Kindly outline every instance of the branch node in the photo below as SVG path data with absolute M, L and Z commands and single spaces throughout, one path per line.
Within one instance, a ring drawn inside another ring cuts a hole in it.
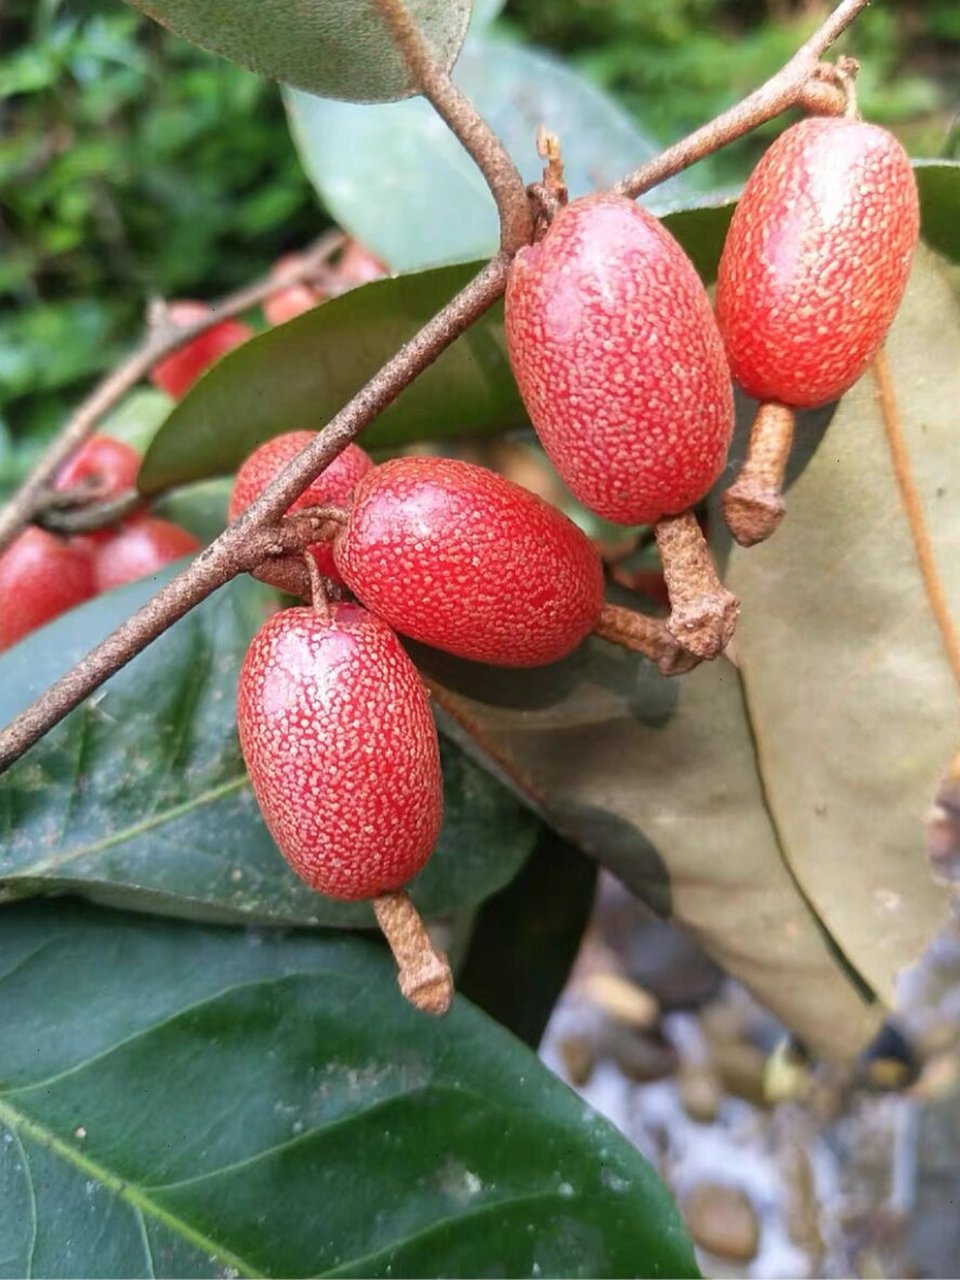
M 702 532 L 693 513 L 688 511 L 682 514 L 662 517 L 654 527 L 671 605 L 671 612 L 666 625 L 681 646 L 702 659 L 714 659 L 732 639 L 740 609 L 739 601 L 720 583 Z

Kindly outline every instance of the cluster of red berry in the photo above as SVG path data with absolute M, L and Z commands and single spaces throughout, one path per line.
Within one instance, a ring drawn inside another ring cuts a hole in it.
M 540 241 L 516 255 L 506 293 L 506 330 L 511 363 L 532 422 L 560 476 L 586 507 L 614 523 L 661 525 L 701 501 L 725 469 L 734 420 L 732 379 L 783 414 L 837 398 L 859 377 L 882 341 L 902 297 L 918 230 L 917 194 L 908 158 L 892 135 L 856 119 L 809 119 L 788 130 L 766 155 L 743 193 L 723 252 L 715 312 L 691 262 L 661 223 L 627 197 L 597 194 L 560 207 Z M 592 542 L 560 511 L 496 473 L 465 462 L 412 456 L 376 466 L 353 445 L 290 508 L 342 504 L 331 541 L 309 548 L 320 573 L 351 592 L 358 603 L 331 603 L 326 597 L 273 615 L 250 645 L 240 676 L 238 710 L 240 740 L 255 793 L 277 844 L 297 873 L 320 892 L 343 899 L 375 899 L 397 892 L 427 861 L 441 824 L 442 794 L 437 738 L 423 685 L 395 631 L 466 658 L 518 668 L 553 662 L 570 653 L 597 625 L 604 605 L 602 564 Z M 734 532 L 748 543 L 771 532 L 783 509 L 777 486 L 762 468 L 762 437 L 725 507 Z M 296 432 L 262 445 L 238 473 L 232 514 L 244 509 L 310 437 Z M 673 595 L 684 566 L 665 565 L 674 638 L 699 657 L 714 657 L 729 637 L 736 610 L 709 635 L 686 627 Z M 295 577 L 277 560 L 260 570 L 267 580 L 288 586 Z M 768 511 L 764 530 L 738 528 L 738 513 Z
M 158 572 L 163 566 L 200 548 L 198 540 L 181 526 L 140 511 L 112 527 L 64 537 L 34 526 L 20 534 L 0 557 L 0 651 L 5 650 L 38 627 L 100 593 Z M 61 493 L 76 492 L 79 501 L 108 501 L 133 490 L 142 457 L 132 446 L 106 436 L 96 435 L 88 439 L 55 478 L 53 489 Z M 217 324 L 157 363 L 150 375 L 152 383 L 173 397 L 179 399 L 210 365 L 254 333 L 248 326 L 232 319 Z M 206 304 L 185 300 L 171 304 L 168 317 L 175 325 L 190 325 L 209 313 Z

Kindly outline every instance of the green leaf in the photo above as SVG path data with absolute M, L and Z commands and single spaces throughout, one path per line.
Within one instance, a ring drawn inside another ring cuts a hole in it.
M 592 911 L 598 866 L 584 856 L 578 848 L 543 825 L 534 853 L 511 883 L 484 903 L 478 912 L 465 958 L 457 973 L 457 989 L 533 1048 L 537 1047 L 576 958 Z
M 499 242 L 495 204 L 477 167 L 427 102 L 421 100 L 372 108 L 358 108 L 291 91 L 285 95 L 291 130 L 307 174 L 335 219 L 399 272 L 493 255 Z M 505 144 L 527 183 L 540 179 L 544 162 L 536 152 L 536 132 L 541 123 L 558 135 L 562 144 L 566 178 L 573 196 L 609 186 L 654 154 L 656 147 L 604 92 L 549 56 L 499 39 L 470 37 L 465 46 L 453 77 Z M 656 212 L 688 186 L 684 177 L 660 187 L 647 201 Z
M 317 93 L 358 102 L 385 102 L 416 93 L 416 84 L 373 0 L 312 0 L 307 5 L 293 0 L 129 0 L 133 5 L 181 37 L 263 75 Z M 405 0 L 411 16 L 424 35 L 436 61 L 447 71 L 453 66 L 465 37 L 471 10 L 470 0 Z
M 930 253 L 920 253 L 886 348 L 890 374 L 888 395 L 871 371 L 841 401 L 818 448 L 788 493 L 785 523 L 766 545 L 731 552 L 727 580 L 744 604 L 736 643 L 766 796 L 790 870 L 850 963 L 882 998 L 890 1000 L 896 974 L 914 960 L 946 917 L 947 902 L 926 871 L 921 823 L 944 767 L 958 747 L 956 704 L 960 674 L 956 629 L 960 611 L 960 509 L 954 489 L 960 463 L 955 407 L 960 397 L 960 307 Z M 916 525 L 911 525 L 888 440 L 891 433 L 903 433 L 904 473 L 917 492 Z M 926 574 L 921 569 L 920 526 L 929 548 Z
M 146 455 L 137 483 L 147 496 L 174 485 L 232 472 L 262 440 L 290 430 L 319 429 L 378 371 L 380 367 L 478 272 L 479 262 L 377 281 L 353 290 L 248 341 L 228 355 L 199 380 L 166 421 Z M 500 431 L 528 422 L 506 357 L 502 305 L 492 308 L 388 407 L 362 436 L 361 443 L 369 447 Z
M 98 429 L 101 433 L 123 441 L 142 453 L 146 451 L 159 428 L 174 406 L 173 399 L 160 390 L 149 388 L 138 388 L 129 395 L 103 420 Z
M 715 282 L 723 245 L 737 202 L 737 197 L 732 195 L 720 195 L 711 199 L 706 199 L 695 206 L 678 208 L 664 216 L 663 222 L 687 253 L 705 283 L 709 284 Z
M 921 200 L 921 234 L 930 247 L 955 262 L 960 261 L 960 220 L 956 214 L 960 204 L 960 161 L 920 160 L 913 163 Z
M 253 633 L 276 603 L 274 593 L 245 576 L 233 582 L 184 618 L 66 719 L 0 779 L 0 901 L 65 889 L 114 905 L 193 918 L 355 926 L 373 923 L 368 903 L 342 904 L 314 893 L 294 876 L 276 849 L 262 821 L 246 777 L 235 731 L 235 689 L 240 663 Z M 474 906 L 510 879 L 533 848 L 540 824 L 502 787 L 445 742 L 444 747 L 445 821 L 436 853 L 412 886 L 412 897 L 428 916 Z M 109 593 L 42 629 L 0 657 L 0 721 L 7 721 L 156 590 L 160 578 Z
M 6 1024 L 0 1047 L 0 1244 L 5 1274 L 93 1276 L 435 1276 L 439 1275 L 696 1276 L 690 1245 L 665 1187 L 635 1149 L 607 1122 L 592 1112 L 514 1039 L 459 997 L 448 1017 L 434 1021 L 400 999 L 384 949 L 348 938 L 264 935 L 191 927 L 60 904 L 6 909 L 0 934 L 0 996 Z

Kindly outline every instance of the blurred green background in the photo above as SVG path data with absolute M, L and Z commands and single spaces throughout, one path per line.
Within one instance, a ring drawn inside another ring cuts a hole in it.
M 7 0 L 0 17 L 2 127 L 0 137 L 0 484 L 10 487 L 91 380 L 137 340 L 145 303 L 151 295 L 212 297 L 264 271 L 281 252 L 305 244 L 327 221 L 296 159 L 276 86 L 183 43 L 116 0 Z M 497 24 L 501 33 L 554 50 L 615 97 L 648 133 L 666 143 L 738 99 L 779 66 L 832 6 L 815 0 L 509 0 Z M 955 0 L 878 1 L 858 21 L 845 46 L 865 63 L 858 88 L 864 115 L 892 126 L 915 155 L 955 155 L 960 148 L 956 118 L 960 59 L 960 4 Z M 708 162 L 709 181 L 720 185 L 742 180 L 765 139 L 762 134 Z

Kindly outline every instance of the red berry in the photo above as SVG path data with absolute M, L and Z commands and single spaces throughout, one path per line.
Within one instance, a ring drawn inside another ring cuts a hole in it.
M 272 438 L 259 447 L 247 458 L 238 471 L 230 501 L 229 517 L 232 522 L 258 497 L 279 472 L 315 438 L 315 432 L 295 431 Z M 308 507 L 346 504 L 357 482 L 374 466 L 369 456 L 358 446 L 350 444 L 337 456 L 288 509 L 288 514 Z M 326 541 L 308 547 L 321 573 L 339 582 L 340 578 L 335 568 L 331 544 Z M 268 564 L 257 571 L 256 576 L 282 589 L 287 588 L 288 578 Z
M 95 435 L 88 439 L 59 472 L 54 484 L 56 490 L 65 491 L 89 482 L 97 488 L 97 500 L 101 501 L 116 497 L 134 487 L 141 460 L 140 453 L 129 445 L 107 436 Z M 112 530 L 105 528 L 78 535 L 72 540 L 75 544 L 93 551 L 97 545 L 109 540 L 114 535 Z
M 93 434 L 81 447 L 59 472 L 53 487 L 59 491 L 65 491 L 89 481 L 97 487 L 99 500 L 116 497 L 134 487 L 141 460 L 140 455 L 132 446 L 107 436 Z
M 321 289 L 302 280 L 268 297 L 263 304 L 264 315 L 271 325 L 278 325 L 313 308 L 324 299 L 325 295 Z M 278 259 L 271 270 L 271 275 L 279 274 L 298 265 L 302 260 L 302 254 L 289 254 Z
M 235 319 L 227 319 L 199 335 L 157 363 L 149 374 L 153 384 L 177 400 L 181 398 L 204 372 L 229 351 L 248 340 L 255 333 L 249 326 Z M 209 313 L 210 309 L 205 303 L 186 300 L 170 304 L 168 313 L 172 323 L 184 325 L 195 323 Z
M 201 544 L 191 533 L 174 523 L 154 517 L 146 516 L 131 519 L 106 543 L 95 552 L 95 578 L 97 591 L 102 592 L 154 574 L 167 564 L 199 549 Z
M 717 292 L 718 319 L 736 380 L 753 396 L 797 407 L 816 406 L 836 399 L 858 379 L 883 340 L 901 301 L 918 236 L 919 210 L 916 185 L 908 157 L 893 135 L 876 126 L 849 118 L 807 118 L 784 132 L 765 154 L 747 184 L 734 215 L 721 258 Z
M 284 610 L 271 617 L 252 641 L 239 676 L 237 712 L 239 737 L 253 789 L 274 840 L 294 871 L 319 892 L 341 899 L 365 899 L 398 889 L 417 873 L 430 856 L 442 818 L 442 786 L 437 735 L 420 676 L 388 626 L 356 605 L 340 604 L 325 619 L 309 607 Z
M 343 580 L 365 605 L 404 634 L 460 656 L 501 665 L 525 667 L 551 663 L 569 654 L 595 626 L 604 599 L 601 559 L 586 536 L 567 517 L 536 496 L 488 469 L 464 462 L 430 457 L 405 457 L 374 468 L 357 486 L 348 520 L 334 543 L 334 556 Z
M 724 465 L 733 427 L 733 402 L 729 372 L 709 300 L 694 268 L 676 241 L 653 216 L 624 196 L 600 193 L 576 200 L 558 212 L 542 241 L 519 252 L 512 267 L 506 293 L 506 330 L 510 360 L 523 400 L 545 449 L 565 482 L 585 505 L 613 523 L 653 523 L 664 515 L 680 513 L 701 499 L 717 479 Z
M 74 546 L 46 531 L 31 526 L 19 535 L 0 557 L 0 651 L 7 649 L 22 637 L 71 608 L 94 596 L 95 592 L 93 564 L 87 549 Z

